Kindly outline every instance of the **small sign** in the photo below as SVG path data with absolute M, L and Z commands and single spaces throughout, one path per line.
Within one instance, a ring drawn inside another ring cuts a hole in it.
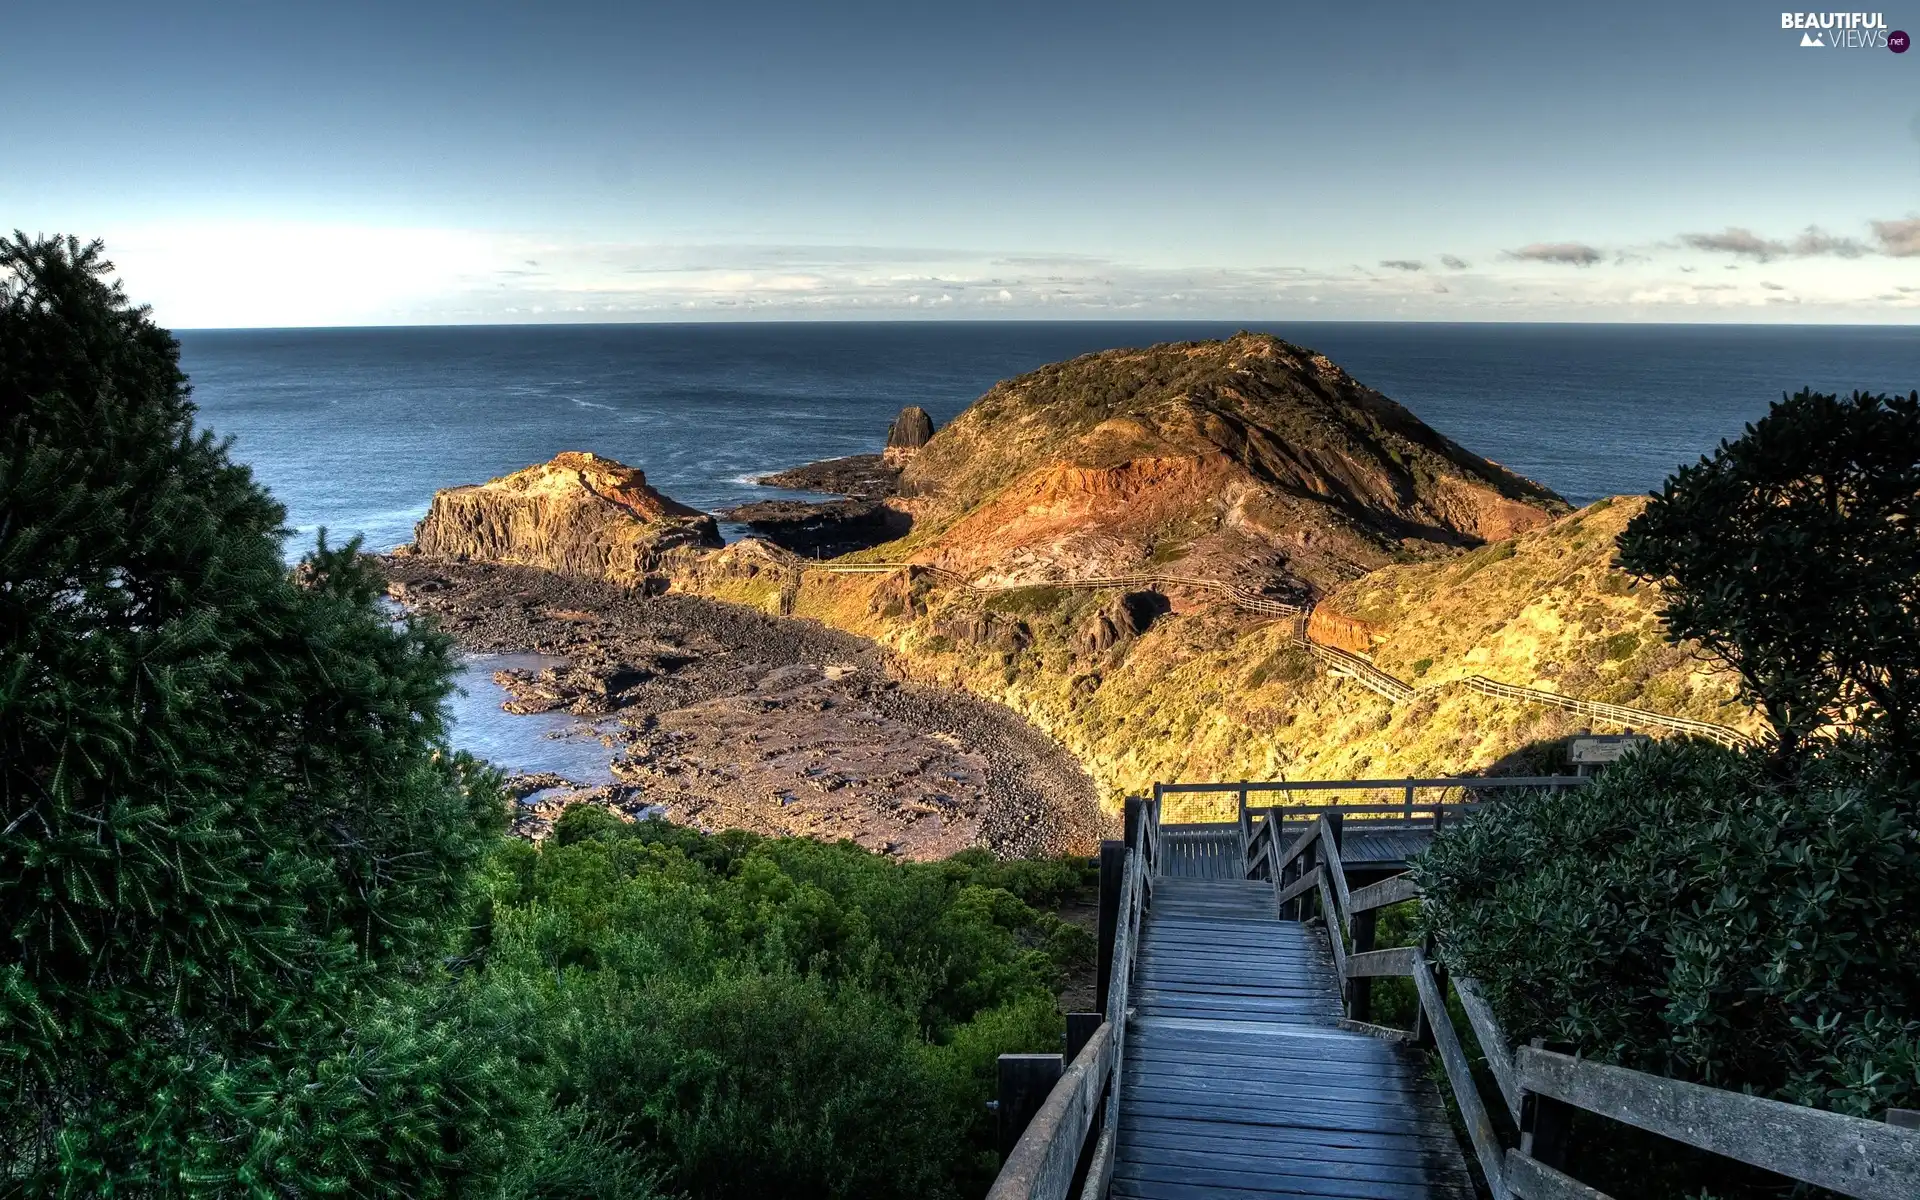
M 1575 737 L 1571 742 L 1569 754 L 1570 763 L 1577 766 L 1610 764 L 1616 762 L 1631 748 L 1651 740 L 1646 735 L 1634 734 Z

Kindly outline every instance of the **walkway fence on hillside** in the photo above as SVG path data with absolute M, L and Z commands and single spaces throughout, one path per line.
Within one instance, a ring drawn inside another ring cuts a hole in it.
M 1550 706 L 1631 730 L 1657 728 L 1706 738 L 1733 749 L 1752 744 L 1752 737 L 1733 727 L 1633 707 L 1577 698 L 1545 690 L 1506 683 L 1479 675 L 1420 688 L 1379 668 L 1368 657 L 1310 637 L 1312 606 L 1302 606 L 1221 581 L 1154 573 L 1143 573 L 1043 581 L 1030 584 L 982 586 L 944 568 L 906 562 L 814 563 L 796 559 L 792 565 L 798 569 L 838 574 L 886 574 L 908 569 L 922 570 L 972 592 L 989 595 L 1032 588 L 1095 589 L 1171 586 L 1194 588 L 1220 595 L 1245 611 L 1291 619 L 1293 642 L 1326 664 L 1333 674 L 1349 679 L 1395 704 L 1453 685 L 1498 698 Z

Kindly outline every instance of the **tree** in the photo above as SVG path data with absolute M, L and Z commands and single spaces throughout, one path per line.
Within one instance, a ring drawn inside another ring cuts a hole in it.
M 0 1192 L 439 1195 L 494 1174 L 513 1151 L 521 1105 L 510 1064 L 473 1036 L 437 981 L 439 956 L 468 896 L 475 863 L 496 838 L 502 806 L 493 776 L 447 749 L 442 708 L 454 663 L 445 637 L 386 617 L 355 548 L 319 547 L 291 574 L 282 561 L 283 511 L 194 419 L 176 342 L 126 299 L 98 245 L 17 235 L 0 239 L 0 929 Z
M 1920 393 L 1892 397 L 1855 392 L 1849 399 L 1802 389 L 1696 465 L 1683 467 L 1620 536 L 1619 566 L 1663 585 L 1668 636 L 1675 641 L 1694 639 L 1735 669 L 1775 729 L 1779 759 L 1794 762 L 1810 737 L 1825 729 L 1851 729 L 1884 746 L 1899 769 L 1910 774 L 1920 750 L 1914 741 L 1920 714 L 1920 483 Z

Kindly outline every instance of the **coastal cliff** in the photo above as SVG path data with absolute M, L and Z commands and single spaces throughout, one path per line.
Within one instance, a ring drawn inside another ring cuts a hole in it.
M 648 485 L 642 471 L 588 452 L 563 452 L 551 460 L 481 484 L 445 489 L 435 494 L 427 516 L 416 527 L 413 552 L 429 557 L 533 567 L 635 587 L 658 566 L 660 553 L 676 548 L 717 548 L 721 543 L 713 518 L 670 499 Z
M 755 539 L 662 562 L 652 530 L 690 520 L 648 488 L 649 516 L 608 517 L 605 478 L 640 474 L 591 456 L 570 456 L 479 488 L 441 493 L 422 528 L 421 553 L 546 567 L 633 587 L 647 556 L 675 589 L 821 623 L 880 643 L 894 672 L 1002 703 L 1057 740 L 1084 766 L 1106 802 L 1162 779 L 1376 777 L 1552 767 L 1556 743 L 1592 723 L 1561 709 L 1484 694 L 1471 677 L 1751 728 L 1731 676 L 1661 636 L 1656 592 L 1612 567 L 1614 538 L 1642 501 L 1622 497 L 1574 512 L 1552 492 L 1458 446 L 1320 356 L 1271 337 L 1244 336 L 1088 356 L 1000 384 L 903 462 L 899 494 L 883 503 L 913 526 L 896 540 L 823 564 Z M 1296 641 L 1293 620 L 1255 612 L 1185 578 L 1312 606 L 1308 630 L 1317 643 L 1366 656 L 1412 690 L 1394 700 L 1338 677 Z M 705 531 L 675 544 L 714 545 Z

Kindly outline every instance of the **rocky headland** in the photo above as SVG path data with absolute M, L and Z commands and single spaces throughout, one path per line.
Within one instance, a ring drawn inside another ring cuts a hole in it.
M 658 568 L 662 555 L 674 549 L 715 548 L 722 544 L 714 518 L 671 500 L 648 485 L 642 471 L 587 452 L 565 452 L 548 461 L 478 485 L 451 488 L 436 492 L 426 518 L 417 526 L 410 552 L 434 558 L 527 566 L 628 586 L 638 585 Z
M 1751 724 L 1727 675 L 1660 636 L 1654 592 L 1612 568 L 1612 539 L 1640 502 L 1622 497 L 1575 512 L 1550 491 L 1464 449 L 1319 355 L 1269 336 L 1093 354 L 999 384 L 943 430 L 902 416 L 888 436 L 918 443 L 768 477 L 778 487 L 842 485 L 837 502 L 871 505 L 891 539 L 822 563 L 834 538 L 757 538 L 654 554 L 642 573 L 592 567 L 629 557 L 549 541 L 567 521 L 468 518 L 484 541 L 422 541 L 399 572 L 432 571 L 504 648 L 562 647 L 585 626 L 627 672 L 606 678 L 608 697 L 647 696 L 628 770 L 684 820 L 829 835 L 856 812 L 893 812 L 855 835 L 917 855 L 975 840 L 1008 850 L 1092 837 L 1083 791 L 1055 789 L 1071 772 L 1038 748 L 1065 747 L 1107 804 L 1158 779 L 1355 777 L 1542 768 L 1586 721 L 1560 709 L 1507 702 L 1463 686 L 1471 675 L 1726 724 Z M 747 621 L 771 649 L 664 704 L 677 673 L 646 657 L 649 622 L 677 612 L 682 641 Z M 1296 643 L 1293 620 L 1262 614 L 1192 581 L 1212 581 L 1310 608 L 1314 640 L 1366 656 L 1418 689 L 1397 700 L 1338 679 Z M 963 698 L 1007 724 L 1004 777 L 1045 781 L 1004 795 L 991 776 L 971 774 L 923 740 L 943 731 L 935 710 Z M 794 812 L 795 797 L 839 794 L 779 772 L 792 713 L 844 713 L 836 733 L 796 732 L 863 766 L 845 812 L 828 800 Z M 606 589 L 562 602 L 550 594 L 560 576 L 513 575 L 540 608 L 577 614 L 541 621 L 539 641 L 487 590 L 508 584 L 451 570 L 461 560 L 553 566 Z M 558 674 L 524 683 L 531 703 L 612 703 Z M 676 746 L 714 780 L 705 792 L 684 786 L 698 772 L 658 770 Z M 892 781 L 886 765 L 922 763 L 955 786 Z M 534 546 L 501 546 L 495 530 L 534 529 Z M 824 519 L 816 506 L 782 516 L 795 530 Z M 983 785 L 952 813 L 941 805 L 974 779 Z M 576 644 L 559 652 L 577 664 L 597 654 Z M 894 832 L 917 822 L 928 834 L 917 842 Z M 569 536 L 603 537 L 587 522 Z

